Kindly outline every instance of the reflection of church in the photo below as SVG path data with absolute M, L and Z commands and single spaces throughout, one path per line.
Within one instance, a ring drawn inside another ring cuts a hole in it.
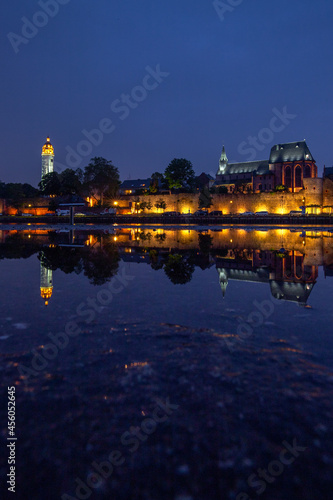
M 219 276 L 220 284 L 224 297 L 229 281 L 245 281 L 263 283 L 269 283 L 272 296 L 277 299 L 296 303 L 301 306 L 305 306 L 318 277 L 318 266 L 304 265 L 304 255 L 297 251 L 285 251 L 282 253 L 270 251 L 263 251 L 257 250 L 251 251 L 229 250 L 226 256 L 216 258 L 216 265 Z
M 40 264 L 40 290 L 41 296 L 44 300 L 45 302 L 45 306 L 47 306 L 48 302 L 52 295 L 53 289 L 53 274 L 52 270 L 45 268 L 41 262 Z

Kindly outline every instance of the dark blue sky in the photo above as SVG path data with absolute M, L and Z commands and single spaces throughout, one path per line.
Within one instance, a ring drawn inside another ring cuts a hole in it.
M 60 11 L 53 17 L 38 14 L 42 9 L 36 0 L 13 0 L 2 5 L 1 25 L 1 136 L 0 179 L 6 182 L 29 182 L 36 186 L 40 179 L 41 148 L 48 133 L 55 148 L 56 161 L 66 167 L 67 146 L 76 151 L 80 141 L 87 140 L 82 131 L 96 129 L 106 117 L 113 122 L 103 123 L 104 132 L 95 137 L 96 147 L 85 143 L 75 163 L 70 158 L 69 165 L 85 167 L 92 156 L 104 156 L 118 166 L 122 179 L 148 176 L 155 171 L 163 171 L 174 157 L 185 157 L 192 161 L 195 171 L 216 172 L 223 143 L 230 161 L 267 158 L 271 147 L 277 143 L 306 139 L 321 173 L 323 165 L 333 166 L 332 148 L 333 2 L 326 0 L 220 0 L 230 8 L 223 14 L 221 5 L 219 15 L 211 0 L 51 0 L 54 9 Z M 23 17 L 45 26 L 26 29 Z M 159 65 L 163 75 L 155 79 L 146 76 Z M 138 102 L 131 97 L 128 105 L 119 102 L 133 92 Z M 292 115 L 280 120 L 271 120 L 278 113 Z M 255 146 L 249 146 L 249 136 L 256 138 Z M 144 82 L 148 90 L 137 88 Z M 18 40 L 11 33 L 25 37 Z

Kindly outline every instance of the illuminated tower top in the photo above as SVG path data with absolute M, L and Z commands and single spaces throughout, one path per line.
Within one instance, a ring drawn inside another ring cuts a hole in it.
M 54 149 L 50 141 L 50 139 L 51 138 L 47 137 L 46 141 L 42 149 L 42 156 L 47 155 L 54 155 Z
M 41 178 L 47 174 L 48 174 L 54 171 L 54 149 L 50 141 L 50 137 L 47 137 L 46 141 L 42 148 L 42 167 Z

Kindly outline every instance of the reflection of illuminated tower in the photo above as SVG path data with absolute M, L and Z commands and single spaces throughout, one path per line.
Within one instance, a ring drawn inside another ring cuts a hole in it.
M 46 307 L 48 304 L 48 300 L 51 298 L 53 290 L 53 274 L 52 270 L 48 269 L 41 263 L 40 272 L 40 287 L 41 297 L 44 299 Z
M 49 173 L 53 172 L 54 166 L 54 149 L 51 143 L 50 144 L 50 139 L 48 136 L 47 139 L 42 149 L 42 166 L 41 179 L 45 175 Z
M 228 283 L 228 278 L 225 269 L 218 269 L 219 276 L 219 280 L 223 295 L 224 298 L 226 291 L 226 290 Z

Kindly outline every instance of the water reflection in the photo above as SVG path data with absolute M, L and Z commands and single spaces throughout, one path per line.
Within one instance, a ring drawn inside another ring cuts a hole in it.
M 297 251 L 264 251 L 256 250 L 248 252 L 231 250 L 225 257 L 218 257 L 216 264 L 219 275 L 219 280 L 224 297 L 229 281 L 248 281 L 269 284 L 272 296 L 277 299 L 291 301 L 303 306 L 306 305 L 308 298 L 318 277 L 318 266 L 305 264 L 305 255 Z
M 53 290 L 53 271 L 44 266 L 42 262 L 41 261 L 40 268 L 40 290 L 42 299 L 44 299 L 45 306 L 47 306 L 49 301 L 52 296 Z
M 190 282 L 196 267 L 204 270 L 215 266 L 223 296 L 227 294 L 230 286 L 235 286 L 234 282 L 256 282 L 268 285 L 272 296 L 277 299 L 293 302 L 301 306 L 305 306 L 318 277 L 318 267 L 323 266 L 326 276 L 333 275 L 333 241 L 331 232 L 277 229 L 249 230 L 229 228 L 217 231 L 169 230 L 162 228 L 145 229 L 135 228 L 112 229 L 111 234 L 107 231 L 20 231 L 1 231 L 0 246 L 0 259 L 27 258 L 36 253 L 40 263 L 40 286 L 41 296 L 47 306 L 52 296 L 53 288 L 53 271 L 60 270 L 65 273 L 84 274 L 92 285 L 102 286 L 117 274 L 120 261 L 148 264 L 155 271 L 162 270 L 174 285 L 184 285 Z

